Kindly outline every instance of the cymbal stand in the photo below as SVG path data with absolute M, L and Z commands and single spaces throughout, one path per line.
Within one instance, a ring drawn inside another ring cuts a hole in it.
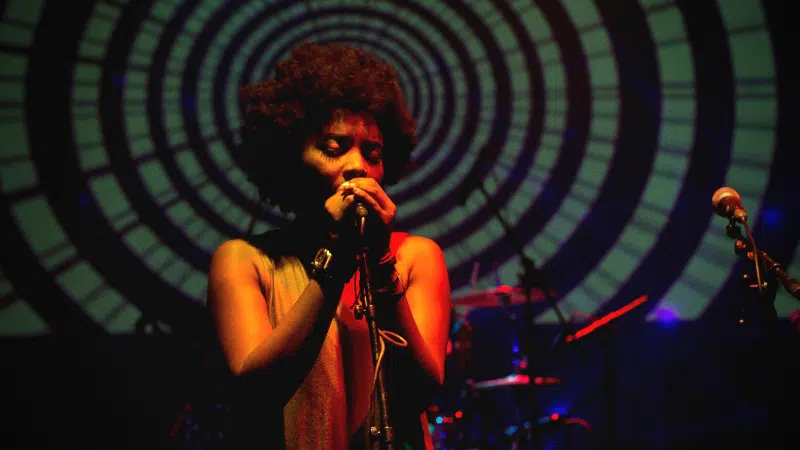
M 525 326 L 527 332 L 522 347 L 522 356 L 527 362 L 523 370 L 532 380 L 535 375 L 533 360 L 530 355 L 534 340 L 532 294 L 533 288 L 540 288 L 548 304 L 553 310 L 556 316 L 564 337 L 570 336 L 570 327 L 552 296 L 551 291 L 544 278 L 532 259 L 526 255 L 524 248 L 513 228 L 506 222 L 496 202 L 486 189 L 482 180 L 476 179 L 474 184 L 484 197 L 488 205 L 504 230 L 506 238 L 510 241 L 520 260 L 520 270 L 518 277 L 520 285 L 525 291 Z M 531 382 L 528 386 L 529 400 L 529 409 L 531 429 L 530 433 L 531 447 L 533 449 L 540 445 L 539 431 L 535 418 L 537 407 L 535 384 Z

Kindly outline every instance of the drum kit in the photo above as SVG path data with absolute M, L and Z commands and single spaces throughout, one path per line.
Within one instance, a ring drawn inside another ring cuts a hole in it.
M 452 298 L 452 325 L 447 347 L 445 394 L 429 408 L 428 415 L 435 448 L 443 450 L 482 448 L 518 448 L 519 434 L 526 431 L 525 423 L 497 423 L 503 421 L 493 420 L 491 425 L 480 417 L 487 413 L 495 415 L 494 419 L 498 419 L 500 414 L 495 406 L 489 404 L 492 397 L 512 392 L 517 398 L 526 388 L 562 384 L 559 378 L 547 376 L 532 376 L 527 373 L 527 354 L 514 360 L 512 372 L 501 377 L 475 381 L 476 370 L 473 360 L 473 325 L 469 319 L 471 313 L 501 308 L 513 321 L 516 307 L 545 300 L 545 295 L 541 290 L 533 289 L 529 292 L 521 288 L 503 285 L 494 288 L 466 293 Z M 518 419 L 520 415 L 517 410 L 513 415 Z M 506 445 L 498 441 L 506 441 Z
M 475 381 L 476 365 L 473 359 L 473 325 L 469 319 L 470 313 L 502 310 L 509 319 L 515 320 L 520 307 L 535 304 L 547 305 L 548 296 L 540 289 L 524 289 L 503 285 L 491 289 L 476 291 L 453 297 L 452 325 L 447 347 L 446 377 L 444 393 L 428 410 L 429 427 L 433 437 L 434 448 L 442 450 L 491 449 L 538 449 L 536 435 L 544 422 L 560 422 L 557 414 L 538 414 L 530 409 L 536 405 L 529 400 L 543 389 L 550 389 L 563 385 L 561 378 L 535 372 L 528 364 L 528 351 L 519 352 L 514 343 L 512 373 L 497 378 Z M 623 308 L 591 322 L 580 330 L 559 335 L 560 342 L 574 342 L 645 302 L 647 297 L 641 296 Z M 517 327 L 511 334 L 518 334 L 526 331 L 525 327 Z M 517 336 L 516 342 L 523 341 L 531 336 Z M 512 400 L 501 404 L 499 398 Z M 506 353 L 489 349 L 490 353 Z

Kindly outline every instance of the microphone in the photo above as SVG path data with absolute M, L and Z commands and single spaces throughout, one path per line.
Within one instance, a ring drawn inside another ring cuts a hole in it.
M 732 227 L 734 221 L 742 224 L 745 230 L 747 240 L 750 244 L 755 270 L 758 291 L 760 296 L 764 295 L 761 273 L 761 256 L 751 232 L 750 228 L 747 222 L 747 215 L 741 203 L 741 196 L 733 189 L 729 187 L 722 187 L 715 192 L 712 197 L 712 205 L 717 214 L 732 221 L 728 227 Z M 737 240 L 737 247 L 738 245 L 741 240 Z M 733 237 L 737 235 L 728 234 Z
M 745 224 L 747 221 L 747 214 L 741 203 L 741 197 L 736 190 L 729 187 L 722 187 L 715 192 L 712 197 L 712 205 L 717 215 Z
M 355 211 L 357 217 L 359 218 L 357 223 L 359 228 L 359 232 L 362 239 L 364 238 L 365 234 L 365 230 L 366 218 L 368 215 L 368 210 L 361 201 L 356 204 Z
M 368 211 L 367 209 L 361 201 L 356 204 L 355 211 L 356 214 L 360 219 L 365 218 L 368 216 Z

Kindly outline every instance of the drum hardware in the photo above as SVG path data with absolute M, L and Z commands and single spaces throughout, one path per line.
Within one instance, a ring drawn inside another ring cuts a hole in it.
M 538 386 L 543 386 L 558 385 L 562 383 L 561 379 L 554 377 L 535 376 L 532 381 L 530 375 L 520 374 L 511 374 L 504 377 L 471 383 L 470 388 L 478 390 L 494 389 L 498 388 L 528 386 L 532 384 Z
M 608 344 L 604 352 L 604 367 L 600 392 L 595 393 L 579 401 L 574 407 L 584 405 L 594 400 L 598 397 L 605 396 L 606 408 L 605 414 L 608 420 L 606 427 L 606 435 L 601 447 L 610 450 L 615 449 L 617 444 L 616 440 L 617 396 L 616 384 L 617 380 L 617 359 L 614 351 L 616 347 L 615 342 L 617 332 L 615 324 L 616 320 L 648 301 L 648 295 L 643 295 L 636 298 L 627 304 L 596 319 L 592 318 L 589 323 L 572 334 L 566 336 L 563 340 L 566 343 L 574 342 L 584 338 L 599 330 L 605 331 Z M 573 422 L 591 430 L 591 426 L 584 419 Z M 571 423 L 566 420 L 563 424 Z
M 564 382 L 559 378 L 540 374 L 532 375 L 527 363 L 527 354 L 522 354 L 520 360 L 515 361 L 513 372 L 507 376 L 475 382 L 471 379 L 472 371 L 472 328 L 468 319 L 468 312 L 479 309 L 511 305 L 522 290 L 504 285 L 487 290 L 469 293 L 453 299 L 453 304 L 462 308 L 459 313 L 454 306 L 455 321 L 450 333 L 455 342 L 449 343 L 449 356 L 460 361 L 460 377 L 452 377 L 462 386 L 460 400 L 467 401 L 448 413 L 438 415 L 436 429 L 443 445 L 436 448 L 458 449 L 467 448 L 476 443 L 461 440 L 469 431 L 468 426 L 477 414 L 482 415 L 487 399 L 476 401 L 479 393 L 491 394 L 508 388 L 515 392 L 514 397 L 521 401 L 521 395 L 531 392 L 520 388 L 537 389 L 562 386 Z M 492 435 L 500 438 L 512 448 L 524 448 L 537 449 L 537 441 L 556 428 L 574 423 L 591 427 L 584 419 L 575 419 L 583 422 L 568 421 L 565 416 L 558 420 L 552 419 L 542 422 L 542 417 L 552 417 L 547 415 L 536 417 L 536 411 L 529 412 L 534 418 L 528 418 L 518 410 L 517 405 L 510 423 L 503 424 L 495 421 L 493 417 L 480 418 L 478 428 L 496 430 Z M 611 340 L 614 336 L 613 323 L 619 318 L 646 302 L 648 296 L 642 295 L 622 307 L 599 318 L 587 316 L 587 321 L 582 327 L 569 323 L 579 329 L 568 334 L 559 333 L 551 351 L 557 346 L 572 344 L 604 329 Z M 578 402 L 584 404 L 597 398 L 598 394 L 605 397 L 608 414 L 616 415 L 616 368 L 612 349 L 607 349 L 603 385 L 600 392 Z M 614 444 L 616 427 L 612 417 L 609 424 L 607 443 Z
M 490 195 L 485 186 L 482 179 L 485 174 L 479 165 L 467 174 L 463 187 L 464 197 L 463 204 L 473 188 L 477 189 L 482 195 L 498 221 L 504 232 L 504 236 L 519 260 L 518 283 L 524 298 L 524 334 L 520 339 L 523 357 L 532 362 L 531 356 L 534 346 L 534 316 L 533 312 L 534 294 L 537 290 L 543 294 L 543 298 L 555 315 L 564 336 L 571 335 L 571 329 L 554 299 L 553 292 L 548 285 L 546 278 L 536 266 L 534 260 L 525 253 L 525 244 L 518 236 L 515 229 L 507 223 L 494 196 Z M 536 405 L 537 401 L 536 390 L 529 383 L 528 396 L 529 410 L 532 414 L 538 409 Z M 533 425 L 531 433 L 533 437 L 533 448 L 539 447 L 538 439 L 537 426 Z M 525 369 L 525 374 L 529 375 L 536 374 L 538 367 L 531 367 L 530 362 Z M 512 291 L 511 299 L 515 298 Z
M 474 307 L 488 302 L 489 306 L 507 306 L 513 303 L 515 297 L 524 307 L 524 321 L 523 332 L 520 341 L 522 349 L 522 359 L 525 363 L 519 375 L 534 376 L 534 381 L 540 368 L 530 364 L 538 360 L 531 358 L 536 340 L 534 338 L 534 323 L 533 304 L 537 298 L 543 299 L 554 313 L 560 328 L 559 342 L 565 342 L 572 335 L 568 345 L 576 347 L 582 356 L 587 356 L 579 336 L 573 333 L 571 324 L 567 322 L 554 299 L 553 292 L 548 286 L 545 278 L 532 259 L 525 252 L 525 245 L 516 232 L 505 220 L 496 199 L 486 189 L 482 179 L 486 172 L 482 172 L 481 166 L 478 165 L 466 175 L 463 185 L 463 198 L 459 203 L 464 204 L 473 188 L 479 190 L 503 229 L 506 238 L 520 262 L 518 277 L 519 290 L 502 287 L 488 295 L 479 292 L 477 296 L 454 299 L 453 305 L 467 304 Z M 540 449 L 540 426 L 532 417 L 538 412 L 536 384 L 528 382 L 524 391 L 527 395 L 528 411 L 532 416 L 521 423 L 531 424 L 527 441 L 532 449 Z M 479 274 L 473 270 L 473 286 Z M 547 350 L 553 351 L 554 347 Z
M 501 285 L 490 289 L 472 292 L 453 298 L 452 303 L 454 307 L 483 308 L 500 307 L 514 305 L 524 305 L 528 300 L 526 290 L 522 288 L 505 285 Z M 531 289 L 530 296 L 530 301 L 538 302 L 544 301 L 546 297 L 544 293 L 541 289 Z M 551 296 L 556 294 L 551 291 Z
M 515 359 L 512 373 L 503 377 L 475 382 L 473 378 L 472 355 L 472 326 L 469 320 L 469 313 L 475 310 L 502 307 L 513 322 L 522 322 L 521 318 L 507 308 L 513 305 L 524 305 L 529 300 L 539 302 L 545 299 L 545 294 L 539 289 L 531 290 L 529 298 L 525 289 L 506 285 L 500 285 L 490 289 L 471 292 L 452 298 L 451 333 L 447 348 L 448 367 L 451 371 L 448 380 L 459 386 L 458 406 L 445 411 L 440 410 L 433 418 L 429 413 L 434 439 L 438 441 L 437 448 L 458 449 L 467 448 L 476 443 L 463 438 L 469 425 L 477 425 L 473 420 L 478 420 L 478 429 L 498 431 L 497 437 L 513 447 L 518 440 L 530 441 L 531 421 L 521 415 L 520 406 L 528 403 L 526 389 L 559 385 L 563 382 L 557 377 L 529 374 L 527 353 L 514 349 Z M 475 417 L 486 409 L 480 405 L 494 397 L 493 393 L 502 389 L 514 389 L 516 399 L 512 422 L 498 429 L 499 424 L 492 421 L 500 417 Z M 526 328 L 523 323 L 515 327 L 521 341 Z M 491 394 L 480 398 L 476 397 L 481 392 Z M 509 430 L 518 430 L 509 434 Z
M 629 312 L 638 306 L 646 302 L 649 296 L 645 295 L 642 295 L 619 309 L 607 314 L 601 318 L 596 320 L 573 334 L 568 335 L 564 340 L 569 343 L 582 338 L 614 320 Z

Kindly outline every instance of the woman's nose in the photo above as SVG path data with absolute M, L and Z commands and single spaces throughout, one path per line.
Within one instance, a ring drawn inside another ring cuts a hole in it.
M 359 148 L 354 147 L 347 153 L 343 174 L 343 176 L 346 181 L 354 178 L 365 177 L 367 176 L 367 164 Z

